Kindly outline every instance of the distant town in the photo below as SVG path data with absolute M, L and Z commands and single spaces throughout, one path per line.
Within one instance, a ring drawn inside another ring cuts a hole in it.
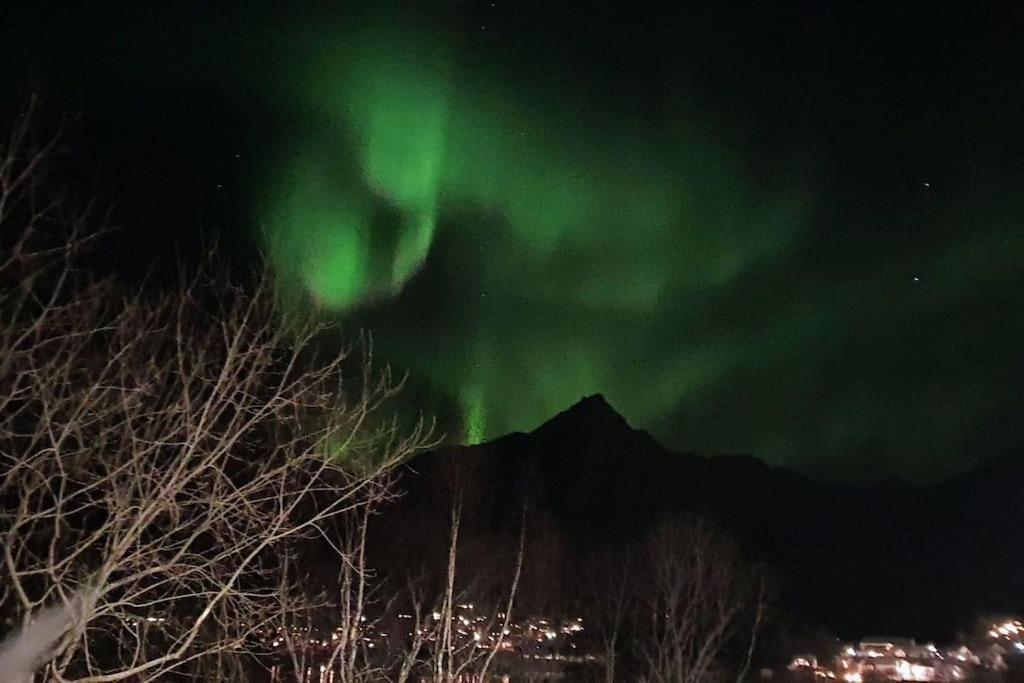
M 837 641 L 833 651 L 794 654 L 782 668 L 762 667 L 748 677 L 789 682 L 830 681 L 865 683 L 888 681 L 1016 681 L 1024 670 L 1024 621 L 1015 617 L 1005 617 L 980 623 L 976 634 L 944 646 L 907 637 L 866 637 L 855 643 Z M 516 669 L 520 674 L 514 680 L 576 680 L 566 673 L 567 665 L 576 665 L 576 671 L 599 671 L 605 656 L 588 650 L 583 618 L 553 619 L 538 616 L 501 625 L 504 613 L 491 613 L 472 603 L 460 603 L 452 613 L 451 626 L 458 647 L 488 652 L 496 647 L 507 669 Z M 321 667 L 342 635 L 337 631 L 322 633 L 306 630 L 286 633 L 280 630 L 266 634 L 263 645 L 281 655 L 283 664 L 299 650 L 308 664 L 304 679 L 313 683 L 333 683 L 336 674 L 329 668 Z M 414 614 L 399 614 L 399 618 L 409 626 L 405 638 L 423 637 L 425 643 L 435 640 L 442 615 L 433 611 L 420 622 Z M 377 624 L 366 622 L 359 634 L 367 649 L 388 648 L 388 634 Z M 272 668 L 271 680 L 287 680 L 292 676 L 287 666 Z
M 837 646 L 833 653 L 795 654 L 784 671 L 777 678 L 788 681 L 804 681 L 828 679 L 856 683 L 875 681 L 928 681 L 1007 680 L 1011 672 L 1019 672 L 1024 662 L 1024 625 L 1018 618 L 1002 618 L 990 622 L 976 635 L 961 642 L 938 648 L 934 643 L 917 643 L 913 638 L 867 637 L 856 643 L 845 643 Z M 776 672 L 771 669 L 761 669 L 762 679 L 776 678 Z

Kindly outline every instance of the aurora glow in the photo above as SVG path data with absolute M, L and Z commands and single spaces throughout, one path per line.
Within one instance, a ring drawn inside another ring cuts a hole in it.
M 701 351 L 681 345 L 677 353 L 656 360 L 676 368 L 639 395 L 616 389 L 632 383 L 621 375 L 622 350 L 657 346 L 664 332 L 650 321 L 676 302 L 733 281 L 754 266 L 779 255 L 798 232 L 802 214 L 802 197 L 762 196 L 743 177 L 741 168 L 707 135 L 641 136 L 581 111 L 571 102 L 523 102 L 517 93 L 488 86 L 471 71 L 462 74 L 444 48 L 423 39 L 380 34 L 336 41 L 354 50 L 319 55 L 301 97 L 324 127 L 310 130 L 310 140 L 296 146 L 296 159 L 277 176 L 266 222 L 271 254 L 290 290 L 302 289 L 318 305 L 344 315 L 370 303 L 396 299 L 429 259 L 436 260 L 431 277 L 458 282 L 462 265 L 444 262 L 472 245 L 472 279 L 467 278 L 451 303 L 465 315 L 453 345 L 443 351 L 430 328 L 419 330 L 416 354 L 389 333 L 379 338 L 391 357 L 436 385 L 450 387 L 459 396 L 469 440 L 477 441 L 532 426 L 585 393 L 605 391 L 642 422 L 665 411 L 716 374 L 714 359 L 697 363 Z M 343 144 L 358 161 L 359 177 L 345 176 L 334 157 Z M 437 246 L 439 232 L 458 247 Z M 374 219 L 384 205 L 391 220 Z M 371 327 L 390 327 L 378 320 Z
M 24 83 L 49 83 L 92 123 L 85 140 L 93 157 L 122 174 L 116 196 L 131 230 L 116 264 L 147 263 L 193 237 L 195 224 L 222 228 L 246 265 L 263 251 L 282 278 L 282 294 L 299 311 L 320 310 L 350 334 L 362 326 L 373 332 L 379 358 L 409 371 L 409 407 L 438 414 L 451 438 L 477 441 L 533 426 L 587 394 L 600 392 L 632 422 L 676 450 L 742 453 L 843 479 L 897 474 L 929 479 L 1024 442 L 1024 333 L 1023 150 L 1024 61 L 1008 57 L 1007 17 L 946 10 L 830 4 L 819 15 L 768 4 L 709 3 L 699 11 L 682 3 L 647 13 L 526 1 L 513 3 L 336 3 L 321 11 L 280 7 L 193 9 L 69 14 L 61 29 L 0 26 L 1 69 L 25 69 Z

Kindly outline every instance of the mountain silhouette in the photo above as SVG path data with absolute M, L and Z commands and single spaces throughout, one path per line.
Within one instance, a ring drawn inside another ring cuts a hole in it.
M 934 485 L 914 485 L 898 479 L 865 486 L 824 482 L 745 456 L 706 457 L 664 449 L 646 432 L 635 429 L 600 395 L 588 396 L 529 433 L 513 433 L 484 444 L 443 449 L 417 457 L 399 471 L 398 486 L 406 492 L 386 517 L 408 535 L 442 540 L 452 497 L 461 490 L 467 511 L 464 537 L 494 537 L 514 531 L 525 507 L 572 540 L 581 559 L 595 545 L 641 539 L 661 519 L 691 512 L 705 514 L 738 539 L 749 555 L 769 564 L 780 586 L 780 611 L 794 620 L 852 638 L 870 632 L 900 633 L 921 638 L 947 638 L 982 614 L 1016 612 L 1024 608 L 1024 539 L 1017 501 L 1024 486 L 1024 452 L 1011 453 L 985 462 L 975 469 Z

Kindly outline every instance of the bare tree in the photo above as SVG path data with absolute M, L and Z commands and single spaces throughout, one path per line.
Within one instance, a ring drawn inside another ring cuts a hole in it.
M 331 608 L 333 630 L 330 636 L 330 652 L 321 668 L 329 680 L 339 683 L 354 683 L 358 681 L 385 680 L 389 662 L 381 660 L 388 655 L 387 651 L 372 652 L 380 644 L 377 631 L 382 613 L 386 615 L 395 601 L 394 596 L 381 596 L 383 586 L 368 559 L 368 531 L 372 517 L 381 503 L 390 502 L 391 496 L 387 495 L 371 501 L 356 514 L 345 517 L 341 537 L 341 561 L 337 582 L 338 601 Z M 375 616 L 370 609 L 383 599 L 385 603 Z
M 161 292 L 124 292 L 114 281 L 89 277 L 78 268 L 78 256 L 96 229 L 94 212 L 73 210 L 64 194 L 50 185 L 44 172 L 55 141 L 35 142 L 27 115 L 0 151 L 0 543 L 2 547 L 0 613 L 26 626 L 45 608 L 62 605 L 73 617 L 55 644 L 45 675 L 53 679 L 98 682 L 154 679 L 163 675 L 227 676 L 224 658 L 230 656 L 235 676 L 246 666 L 262 666 L 265 635 L 309 604 L 281 598 L 305 594 L 282 561 L 289 549 L 316 543 L 357 566 L 362 548 L 335 544 L 331 530 L 339 519 L 360 515 L 389 495 L 385 474 L 391 466 L 426 445 L 428 430 L 422 422 L 406 434 L 382 416 L 385 404 L 400 388 L 387 370 L 374 371 L 369 354 L 323 352 L 321 324 L 284 315 L 267 276 L 244 288 L 232 285 L 211 260 Z
M 664 524 L 653 532 L 645 545 L 639 580 L 635 651 L 645 680 L 668 683 L 734 679 L 740 681 L 746 676 L 765 611 L 767 595 L 763 574 L 745 564 L 732 540 L 715 531 L 703 518 L 688 518 Z
M 513 575 L 508 591 L 507 598 L 501 609 L 488 624 L 487 629 L 490 634 L 489 642 L 485 644 L 483 660 L 475 668 L 475 680 L 481 682 L 486 681 L 496 656 L 508 639 L 509 631 L 523 569 L 527 529 L 526 524 L 526 511 L 525 506 L 521 517 L 519 539 Z
M 636 597 L 634 575 L 636 559 L 630 551 L 605 545 L 590 561 L 583 588 L 584 608 L 588 616 L 588 625 L 596 634 L 604 660 L 604 680 L 608 683 L 614 683 L 617 679 L 618 652 L 622 646 L 623 634 Z
M 522 575 L 525 539 L 526 535 L 525 511 L 521 521 L 518 549 L 515 558 L 513 574 L 504 602 L 480 609 L 471 626 L 463 622 L 470 630 L 458 626 L 460 621 L 469 618 L 456 612 L 457 605 L 476 605 L 479 600 L 488 601 L 494 594 L 479 582 L 461 580 L 458 560 L 463 507 L 461 494 L 457 493 L 452 506 L 448 554 L 443 593 L 440 597 L 435 629 L 436 646 L 432 650 L 431 667 L 435 683 L 452 683 L 456 681 L 482 682 L 487 679 L 495 658 L 507 640 L 520 579 Z
M 407 581 L 408 596 L 404 601 L 400 618 L 405 644 L 395 661 L 393 681 L 428 680 L 437 683 L 464 683 L 490 681 L 498 657 L 510 642 L 510 629 L 523 571 L 526 536 L 525 508 L 522 517 L 511 577 L 499 576 L 494 565 L 481 561 L 479 554 L 467 563 L 462 539 L 464 507 L 461 489 L 456 488 L 449 513 L 448 540 L 443 572 L 432 580 L 429 570 Z M 496 555 L 497 549 L 491 545 L 485 552 Z M 463 568 L 464 563 L 475 565 L 468 571 Z

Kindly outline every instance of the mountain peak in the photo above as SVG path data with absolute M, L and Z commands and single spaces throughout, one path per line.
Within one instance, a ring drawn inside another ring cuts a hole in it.
M 534 433 L 541 433 L 568 430 L 590 434 L 606 434 L 611 431 L 617 433 L 634 431 L 623 416 L 613 408 L 603 395 L 599 393 L 582 397 L 578 402 L 556 415 L 536 429 Z
M 578 402 L 569 408 L 567 412 L 576 411 L 585 411 L 594 414 L 608 416 L 613 416 L 619 419 L 623 419 L 619 413 L 612 407 L 603 394 L 598 393 L 582 397 Z

